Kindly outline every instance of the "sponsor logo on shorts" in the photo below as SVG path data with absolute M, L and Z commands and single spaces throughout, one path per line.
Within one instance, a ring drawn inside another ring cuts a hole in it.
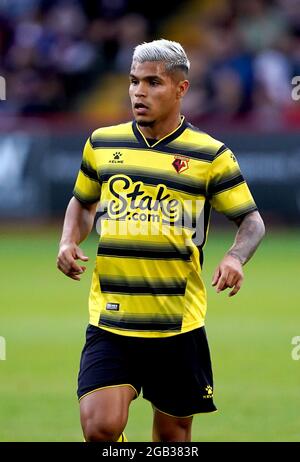
M 212 386 L 208 385 L 205 388 L 205 392 L 207 393 L 203 395 L 204 400 L 205 399 L 212 398 L 213 396 L 213 390 Z

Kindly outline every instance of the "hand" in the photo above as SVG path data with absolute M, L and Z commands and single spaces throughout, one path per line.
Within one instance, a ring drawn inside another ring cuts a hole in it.
M 79 280 L 81 279 L 79 275 L 83 273 L 87 267 L 78 265 L 75 260 L 88 261 L 88 257 L 84 255 L 82 251 L 74 242 L 70 244 L 64 244 L 60 246 L 59 253 L 57 259 L 57 268 L 61 271 L 67 276 L 75 280 Z
M 230 255 L 226 255 L 216 269 L 213 278 L 212 282 L 212 286 L 216 286 L 216 292 L 218 293 L 224 290 L 229 287 L 234 289 L 229 293 L 230 297 L 235 295 L 240 289 L 244 278 L 243 272 L 242 265 L 238 258 Z

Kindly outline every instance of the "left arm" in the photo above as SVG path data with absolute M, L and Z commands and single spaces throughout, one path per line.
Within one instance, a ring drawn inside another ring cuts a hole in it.
M 235 221 L 239 227 L 234 243 L 216 269 L 213 278 L 212 285 L 216 287 L 217 294 L 229 287 L 234 289 L 229 293 L 229 297 L 235 295 L 240 289 L 244 278 L 242 266 L 248 262 L 253 255 L 265 234 L 265 228 L 264 223 L 258 211 L 253 211 L 245 216 L 242 220 L 238 219 Z

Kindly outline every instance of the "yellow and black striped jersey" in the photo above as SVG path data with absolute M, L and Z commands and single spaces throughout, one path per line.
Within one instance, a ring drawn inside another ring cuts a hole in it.
M 100 236 L 89 301 L 90 320 L 91 324 L 121 335 L 145 337 L 165 337 L 189 331 L 204 325 L 206 309 L 206 292 L 201 276 L 203 257 L 202 250 L 206 240 L 211 207 L 233 219 L 255 210 L 256 206 L 234 155 L 225 145 L 191 125 L 182 117 L 180 126 L 164 138 L 150 144 L 143 135 L 135 121 L 95 130 L 86 143 L 81 166 L 74 189 L 74 196 L 83 203 L 99 202 L 97 228 Z

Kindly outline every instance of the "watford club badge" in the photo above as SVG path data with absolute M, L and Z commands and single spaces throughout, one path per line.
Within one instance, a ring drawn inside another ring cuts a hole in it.
M 189 159 L 185 157 L 181 156 L 175 156 L 175 158 L 172 164 L 175 169 L 177 173 L 181 173 L 188 169 L 188 165 Z

